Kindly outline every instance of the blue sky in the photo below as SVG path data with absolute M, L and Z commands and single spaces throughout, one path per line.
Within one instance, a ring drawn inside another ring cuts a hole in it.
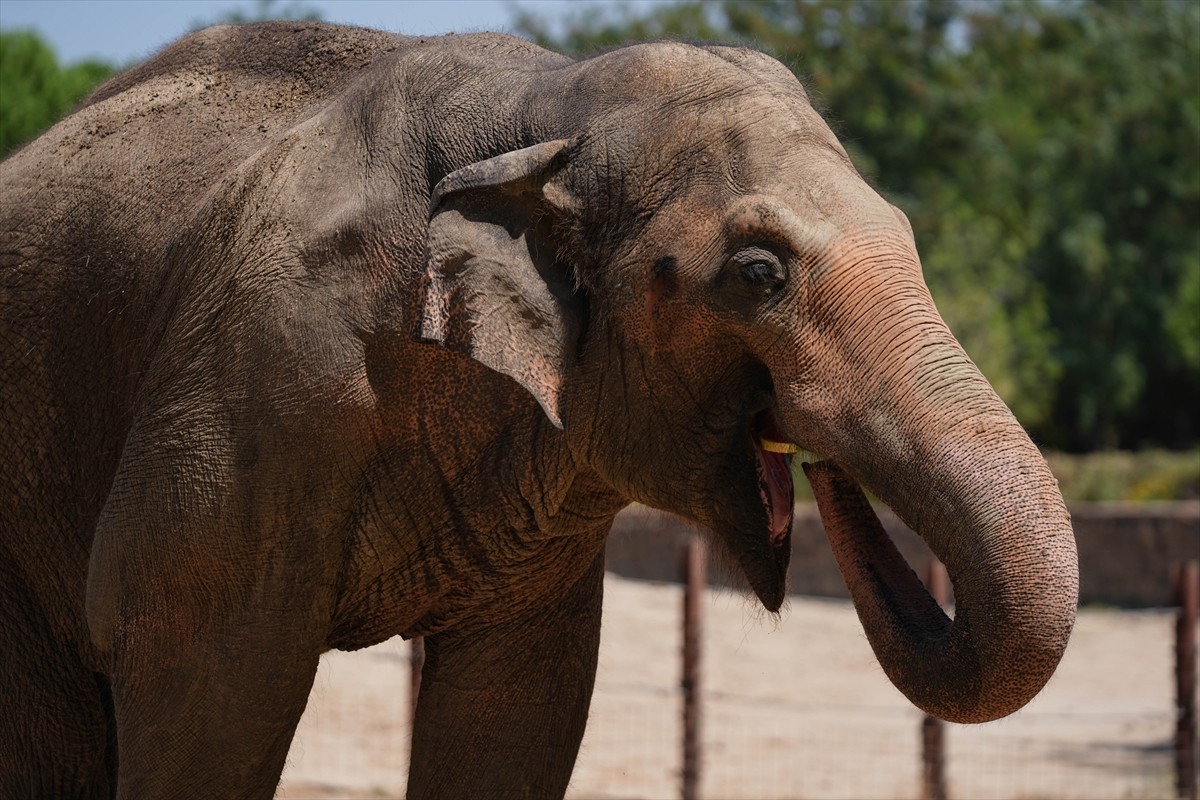
M 253 0 L 0 0 L 0 29 L 26 28 L 36 30 L 55 50 L 61 62 L 68 63 L 87 58 L 98 58 L 121 66 L 145 58 L 202 22 L 209 22 L 234 9 L 253 11 Z M 318 11 L 325 20 L 418 34 L 509 29 L 518 8 L 556 19 L 583 4 L 581 0 L 308 0 L 303 4 Z M 618 6 L 613 0 L 593 0 L 593 5 Z M 633 5 L 644 5 L 650 0 L 641 0 Z

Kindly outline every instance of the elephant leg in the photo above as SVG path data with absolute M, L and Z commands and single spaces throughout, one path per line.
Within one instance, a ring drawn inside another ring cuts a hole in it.
M 188 797 L 271 798 L 314 678 L 328 625 L 334 584 L 319 532 L 304 525 L 316 512 L 278 493 L 293 490 L 265 473 L 259 483 L 220 471 L 230 458 L 220 442 L 208 448 L 144 449 L 136 440 L 129 448 L 99 520 L 89 567 L 87 609 L 90 634 L 110 674 L 118 736 L 118 797 L 157 799 Z M 192 441 L 196 437 L 169 430 L 151 437 L 153 442 Z M 297 508 L 295 516 L 281 517 L 277 508 Z
M 304 709 L 317 667 L 317 651 L 301 652 L 281 641 L 270 645 L 260 630 L 212 631 L 187 642 L 161 637 L 122 642 L 117 651 L 119 670 L 113 693 L 119 736 L 119 798 L 225 797 L 230 798 L 271 798 L 276 789 L 295 730 Z M 192 657 L 196 650 L 205 650 L 207 655 Z
M 165 568 L 144 569 L 144 560 L 122 549 L 121 571 L 148 577 L 132 586 L 127 584 L 109 595 L 111 617 L 93 608 L 88 617 L 106 642 L 112 669 L 112 696 L 118 736 L 118 797 L 154 800 L 185 797 L 272 798 L 315 676 L 324 630 L 311 616 L 310 591 L 301 581 L 279 581 L 286 568 L 231 557 L 236 570 L 203 571 L 186 576 Z
M 569 781 L 583 734 L 595 678 L 599 641 L 603 579 L 603 552 L 575 584 L 505 623 L 470 633 L 449 632 L 426 638 L 426 656 L 414 730 L 408 792 L 410 800 L 437 798 L 562 798 Z
M 116 768 L 115 740 L 107 682 L 84 665 L 72 646 L 52 633 L 55 628 L 32 593 L 14 574 L 0 574 L 0 710 L 0 797 L 7 798 L 106 798 L 111 796 Z

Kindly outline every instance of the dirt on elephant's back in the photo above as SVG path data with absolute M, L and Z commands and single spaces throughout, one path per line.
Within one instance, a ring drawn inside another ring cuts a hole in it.
M 726 591 L 710 591 L 704 609 L 702 796 L 710 798 L 901 798 L 920 796 L 920 714 L 888 683 L 872 654 L 848 601 L 793 597 L 777 619 L 765 613 L 751 599 Z M 981 726 L 947 726 L 947 754 L 951 793 L 963 797 L 1128 798 L 1167 796 L 1171 790 L 1169 739 L 1173 723 L 1172 644 L 1173 617 L 1166 611 L 1084 610 L 1061 667 L 1045 690 L 1027 708 L 1005 720 Z M 680 759 L 680 587 L 608 576 L 606 580 L 600 667 L 587 732 L 568 798 L 678 798 Z M 408 754 L 408 644 L 396 639 L 357 653 L 325 654 L 309 704 L 299 727 L 277 798 L 403 798 Z

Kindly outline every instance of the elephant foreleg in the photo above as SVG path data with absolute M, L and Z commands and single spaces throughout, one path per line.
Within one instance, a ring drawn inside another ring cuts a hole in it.
M 187 431 L 150 432 L 130 444 L 97 528 L 89 569 L 87 598 L 89 631 L 108 671 L 117 728 L 117 798 L 271 798 L 315 675 L 329 616 L 331 578 L 317 533 L 302 526 L 317 513 L 303 508 L 289 521 L 261 510 L 288 507 L 276 484 L 231 478 L 221 470 L 231 457 L 218 446 L 169 449 L 160 443 L 198 440 Z
M 114 694 L 119 737 L 119 769 L 118 798 L 224 797 L 269 799 L 274 794 L 295 729 L 304 710 L 317 666 L 317 649 L 301 652 L 283 640 L 266 647 L 248 646 L 245 638 L 262 636 L 262 631 L 208 631 L 203 640 L 188 644 L 151 636 L 142 641 L 124 640 L 118 647 L 118 671 Z
M 109 585 L 111 601 L 98 600 L 91 616 L 93 628 L 107 646 L 118 739 L 118 798 L 169 798 L 190 797 L 271 798 L 316 672 L 321 645 L 304 613 L 305 591 L 266 564 L 223 564 L 218 574 L 202 567 L 191 574 L 152 561 L 161 554 L 126 546 L 111 560 L 101 553 L 93 565 L 93 582 Z M 120 571 L 147 578 L 136 583 L 119 580 Z M 111 527 L 103 534 L 107 540 L 120 537 Z M 176 558 L 194 569 L 190 558 Z
M 410 800 L 437 798 L 561 798 L 566 791 L 584 731 L 597 665 L 602 597 L 603 556 L 601 552 L 579 581 L 507 623 L 469 633 L 451 632 L 429 637 L 415 724 L 408 792 Z

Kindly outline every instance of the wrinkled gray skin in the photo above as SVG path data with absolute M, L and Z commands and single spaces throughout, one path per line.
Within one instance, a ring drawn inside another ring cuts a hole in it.
M 615 512 L 636 500 L 706 525 L 769 610 L 783 601 L 791 492 L 761 479 L 757 433 L 769 408 L 783 437 L 825 456 L 809 473 L 865 627 L 889 676 L 920 706 L 948 718 L 979 722 L 1022 706 L 1053 672 L 1073 624 L 1077 578 L 1071 524 L 1046 464 L 935 313 L 905 218 L 864 184 L 794 78 L 779 64 L 748 50 L 666 44 L 631 46 L 578 63 L 499 34 L 420 39 L 329 26 L 284 23 L 200 31 L 101 88 L 83 108 L 0 166 L 0 651 L 0 796 L 270 797 L 323 650 L 360 648 L 396 635 L 429 637 L 410 776 L 410 797 L 551 797 L 563 794 L 582 734 L 596 666 L 604 538 Z M 954 624 L 936 610 L 878 530 L 857 485 L 867 486 L 920 532 L 948 566 L 960 601 Z

